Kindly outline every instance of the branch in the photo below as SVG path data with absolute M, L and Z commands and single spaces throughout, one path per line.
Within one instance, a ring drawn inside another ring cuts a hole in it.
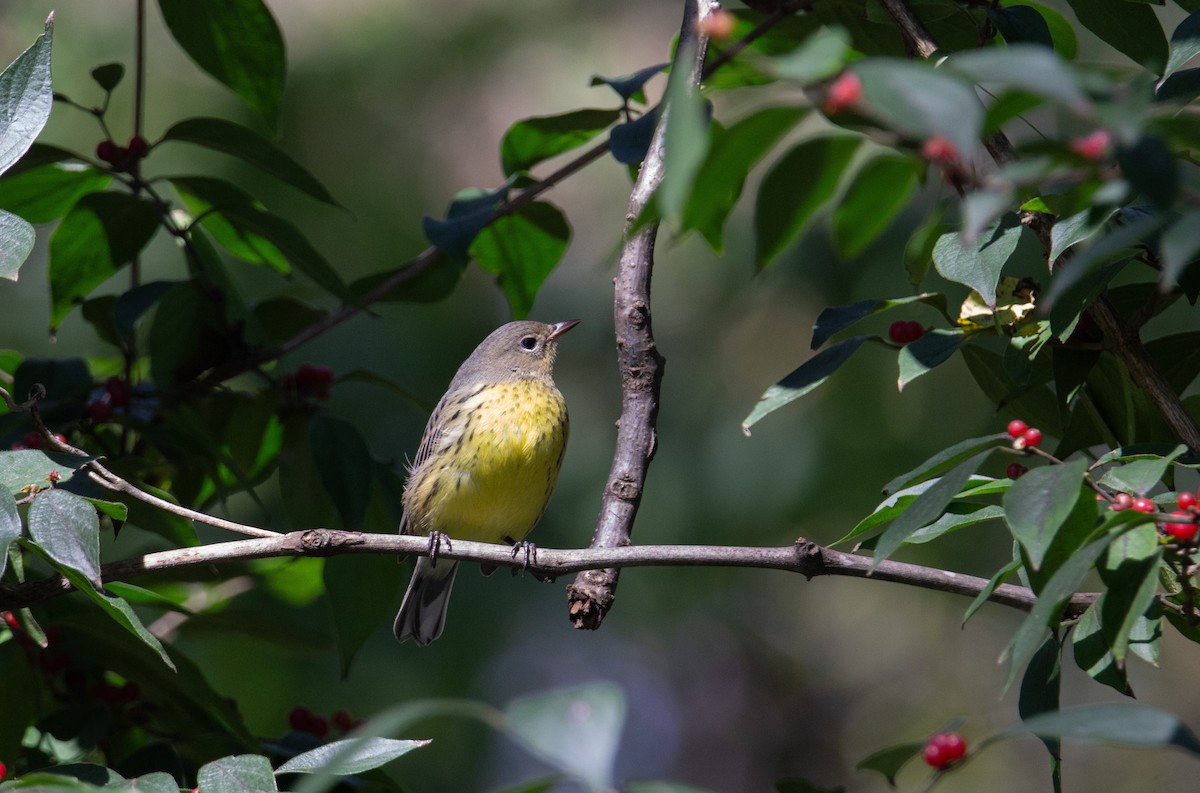
M 657 221 L 636 226 L 664 176 L 664 139 L 672 108 L 664 108 L 630 196 L 626 216 L 625 240 L 614 285 L 614 322 L 623 398 L 614 456 L 602 498 L 600 512 L 591 545 L 594 550 L 628 545 L 650 462 L 655 454 L 656 438 L 655 429 L 665 359 L 657 350 L 651 326 L 650 293 L 654 248 L 658 230 Z M 614 599 L 620 571 L 616 567 L 583 571 L 568 588 L 569 616 L 575 628 L 597 630 Z M 718 8 L 713 0 L 686 0 L 673 72 L 685 71 L 692 85 L 699 85 L 708 40 L 697 32 L 697 24 Z
M 526 570 L 534 576 L 549 579 L 566 574 L 597 569 L 629 567 L 725 567 L 771 569 L 797 573 L 811 579 L 820 576 L 846 576 L 891 582 L 974 597 L 988 586 L 986 579 L 905 563 L 884 560 L 871 572 L 872 558 L 836 551 L 799 538 L 793 545 L 775 547 L 659 545 L 568 550 L 535 549 L 527 562 L 509 546 L 456 540 L 449 544 L 443 543 L 437 554 L 441 558 Z M 329 557 L 348 553 L 429 556 L 430 541 L 424 536 L 367 533 L 317 528 L 259 539 L 249 539 L 153 553 L 104 565 L 100 570 L 104 581 L 127 581 L 155 572 L 272 557 Z M 24 607 L 71 592 L 72 584 L 60 575 L 35 581 L 0 585 L 0 611 Z M 1027 612 L 1036 602 L 1036 594 L 1023 586 L 1000 584 L 987 597 L 992 602 Z M 1096 593 L 1078 593 L 1071 598 L 1064 619 L 1076 617 L 1099 597 Z
M 1119 315 L 1103 293 L 1090 307 L 1091 314 L 1104 335 L 1106 348 L 1124 364 L 1134 385 L 1148 397 L 1173 433 L 1194 453 L 1200 452 L 1200 426 L 1184 406 L 1180 397 L 1147 352 L 1141 340 L 1138 327 Z M 926 59 L 938 51 L 938 45 L 909 7 L 906 0 L 881 0 L 899 27 L 908 47 Z M 1050 233 L 1055 217 L 1044 213 L 1022 212 L 1022 222 L 1037 234 L 1048 259 L 1052 248 Z M 1002 165 L 1015 159 L 1014 148 L 1005 134 L 998 130 L 983 141 L 994 162 Z M 1050 262 L 1052 270 L 1064 261 L 1061 256 L 1058 262 Z

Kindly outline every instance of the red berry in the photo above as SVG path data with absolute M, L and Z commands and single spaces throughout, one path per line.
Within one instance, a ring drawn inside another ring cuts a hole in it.
M 288 715 L 288 722 L 291 729 L 298 732 L 307 731 L 315 716 L 311 710 L 305 706 L 297 706 L 290 711 Z
M 1133 500 L 1131 506 L 1134 511 L 1142 512 L 1147 514 L 1155 512 L 1157 508 L 1154 501 L 1145 497 L 1140 497 Z
M 1042 441 L 1043 437 L 1042 430 L 1035 428 L 1028 428 L 1022 436 L 1023 443 L 1025 447 L 1037 447 Z
M 1194 521 L 1188 523 L 1165 523 L 1159 524 L 1163 531 L 1169 536 L 1179 542 L 1188 543 L 1196 536 L 1198 526 Z M 1190 512 L 1179 511 L 1171 512 L 1172 516 L 1188 518 L 1195 518 Z
M 934 135 L 923 142 L 921 152 L 922 156 L 928 161 L 942 163 L 953 163 L 959 159 L 959 153 L 954 144 L 945 137 L 938 135 Z
M 1128 493 L 1121 492 L 1115 495 L 1113 502 L 1110 508 L 1113 511 L 1123 511 L 1132 508 L 1134 500 Z
M 1178 507 L 1182 510 L 1189 510 L 1196 506 L 1197 502 L 1197 495 L 1189 491 L 1183 491 L 1178 493 L 1176 502 Z
M 331 717 L 332 724 L 344 733 L 354 728 L 356 722 L 347 710 L 342 709 L 334 712 Z
M 1013 419 L 1007 426 L 1007 431 L 1010 436 L 1015 439 L 1024 435 L 1028 428 L 1027 424 L 1023 421 L 1019 419 Z
M 320 738 L 324 738 L 328 736 L 329 732 L 329 725 L 327 720 L 323 717 L 315 714 L 308 726 L 307 731 Z
M 109 396 L 112 406 L 121 407 L 128 405 L 132 395 L 132 388 L 128 382 L 119 377 L 114 376 L 107 379 L 104 384 L 105 390 Z
M 89 418 L 98 423 L 104 423 L 111 419 L 113 412 L 112 406 L 109 402 L 101 400 L 96 400 L 88 404 L 86 408 L 86 412 Z
M 861 80 L 857 75 L 851 72 L 845 72 L 840 75 L 830 84 L 822 108 L 825 113 L 831 115 L 839 113 L 852 108 L 863 100 L 863 88 Z
M 12 612 L 7 610 L 0 612 L 0 618 L 12 631 L 16 632 L 21 630 L 21 625 Z
M 135 158 L 141 158 L 148 152 L 149 146 L 146 140 L 141 135 L 134 135 L 129 141 L 126 148 L 129 155 Z
M 907 342 L 907 322 L 899 320 L 891 324 L 888 333 L 889 337 L 894 343 L 903 344 Z
M 700 34 L 716 40 L 724 40 L 729 38 L 734 34 L 737 24 L 737 18 L 731 13 L 722 9 L 718 9 L 700 21 L 697 25 L 697 30 Z
M 24 436 L 20 442 L 21 446 L 26 449 L 39 449 L 42 447 L 43 441 L 42 437 L 38 431 L 30 431 Z
M 1094 162 L 1102 160 L 1106 154 L 1111 144 L 1111 136 L 1106 130 L 1098 129 L 1085 136 L 1074 139 L 1070 141 L 1069 147 L 1073 152 L 1087 160 Z
M 1006 473 L 1007 477 L 1014 480 L 1026 473 L 1028 469 L 1024 466 L 1018 463 L 1012 463 L 1007 466 Z
M 926 763 L 936 769 L 943 769 L 961 758 L 965 755 L 967 747 L 964 739 L 956 733 L 937 733 L 930 738 L 923 750 L 923 757 Z
M 0 760 L 0 781 L 2 781 L 6 778 L 7 774 L 7 768 L 5 764 Z
M 97 145 L 96 152 L 97 158 L 105 162 L 114 163 L 120 158 L 120 147 L 110 140 L 104 140 Z

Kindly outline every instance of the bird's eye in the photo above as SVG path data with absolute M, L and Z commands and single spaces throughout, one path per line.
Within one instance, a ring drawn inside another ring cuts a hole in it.
M 535 336 L 530 335 L 522 338 L 519 343 L 522 348 L 529 351 L 534 350 L 537 346 L 538 342 Z

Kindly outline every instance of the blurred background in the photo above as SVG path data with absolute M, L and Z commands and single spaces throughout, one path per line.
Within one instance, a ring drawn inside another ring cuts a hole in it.
M 853 767 L 877 748 L 922 739 L 957 717 L 968 740 L 1016 721 L 1016 691 L 1001 697 L 1007 669 L 996 663 L 1021 615 L 990 605 L 961 628 L 966 599 L 865 580 L 802 578 L 781 572 L 640 568 L 623 573 L 615 607 L 598 633 L 574 631 L 567 620 L 564 584 L 461 571 L 445 635 L 431 647 L 398 646 L 384 623 L 342 680 L 316 559 L 282 564 L 270 587 L 252 589 L 181 627 L 175 641 L 219 691 L 235 698 L 255 735 L 279 736 L 294 705 L 366 716 L 390 705 L 426 697 L 467 697 L 499 706 L 514 696 L 590 681 L 615 681 L 629 697 L 628 721 L 618 757 L 618 779 L 673 779 L 715 791 L 764 791 L 785 775 L 855 791 L 885 791 L 884 779 Z M 766 273 L 753 270 L 750 213 L 741 205 L 727 224 L 727 253 L 718 258 L 697 238 L 660 234 L 653 298 L 654 331 L 667 362 L 658 446 L 635 531 L 636 542 L 785 545 L 800 537 L 832 543 L 876 507 L 883 483 L 959 439 L 998 431 L 1007 420 L 980 396 L 958 359 L 897 393 L 895 355 L 869 345 L 821 390 L 763 420 L 747 438 L 739 425 L 764 389 L 808 358 L 812 323 L 823 306 L 911 293 L 894 258 L 923 209 L 918 205 L 857 261 L 839 261 L 821 224 Z M 442 215 L 457 190 L 501 183 L 498 144 L 508 126 L 519 118 L 615 104 L 608 89 L 587 87 L 592 75 L 618 76 L 668 59 L 682 4 L 661 0 L 468 2 L 437 4 L 372 0 L 270 2 L 288 45 L 288 84 L 276 142 L 328 186 L 345 212 L 310 201 L 226 157 L 168 143 L 146 161 L 152 174 L 211 173 L 244 185 L 298 225 L 348 280 L 398 266 L 425 247 L 420 217 Z M 537 298 L 532 319 L 584 321 L 561 345 L 556 378 L 571 407 L 571 439 L 557 492 L 532 541 L 551 548 L 588 544 L 609 465 L 620 398 L 613 340 L 611 284 L 630 185 L 627 169 L 606 158 L 545 196 L 563 208 L 575 229 L 570 249 Z M 336 373 L 366 366 L 401 382 L 432 406 L 475 343 L 510 316 L 493 277 L 473 267 L 450 298 L 433 305 L 382 305 L 317 340 L 283 363 L 329 365 Z M 9 61 L 29 44 L 55 9 L 54 89 L 86 105 L 101 99 L 88 71 L 107 61 L 132 67 L 133 1 L 0 0 L 0 56 Z M 549 768 L 476 723 L 442 719 L 421 726 L 434 743 L 387 768 L 407 791 L 487 790 L 524 780 Z M 151 3 L 146 135 L 152 141 L 180 118 L 212 114 L 272 132 L 181 53 Z M 39 227 L 39 249 L 17 283 L 0 284 L 0 347 L 46 357 L 107 356 L 76 311 L 53 340 L 47 335 L 46 227 Z M 1194 790 L 1195 761 L 1178 754 L 1066 746 L 1067 790 Z M 327 410 L 361 428 L 376 456 L 401 472 L 424 430 L 427 412 L 367 383 L 336 387 Z M 1049 789 L 1045 749 L 1033 738 L 992 747 L 938 789 L 979 792 Z M 1196 723 L 1195 650 L 1168 632 L 1160 671 L 1134 660 L 1130 680 L 1139 696 Z M 1012 557 L 1003 527 L 983 524 L 897 557 L 987 577 Z M 41 140 L 90 154 L 101 137 L 93 118 L 58 105 Z M 242 265 L 236 269 L 248 294 L 321 298 L 313 286 Z M 264 506 L 231 501 L 227 513 L 252 524 L 284 526 L 274 482 L 258 490 Z M 1067 664 L 1063 705 L 1119 698 Z M 773 100 L 769 90 L 715 96 L 717 117 L 729 121 Z M 148 278 L 181 276 L 181 259 L 162 239 L 146 258 Z M 118 140 L 129 136 L 131 80 L 126 77 L 109 117 Z M 918 306 L 878 320 L 876 332 L 898 317 L 938 323 L 935 311 Z M 105 551 L 121 559 L 148 548 L 129 532 Z M 915 787 L 925 772 L 911 767 L 902 778 Z M 648 85 L 653 98 L 664 89 L 661 75 Z

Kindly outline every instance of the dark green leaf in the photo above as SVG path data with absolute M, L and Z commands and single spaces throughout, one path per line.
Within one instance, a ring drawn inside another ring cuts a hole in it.
M 94 508 L 84 500 L 61 489 L 54 488 L 38 494 L 29 509 L 29 537 L 50 558 L 64 567 L 79 572 L 88 580 L 100 586 L 99 535 L 99 521 Z
M 1003 498 L 1003 504 L 1011 532 L 1027 551 L 1034 569 L 1040 568 L 1046 553 L 1060 528 L 1070 515 L 1078 499 L 1090 497 L 1090 492 L 1080 488 L 1089 461 L 1081 458 L 1058 465 L 1042 466 L 1029 471 L 1015 481 Z
M 590 86 L 607 85 L 615 91 L 624 102 L 635 100 L 640 97 L 645 83 L 656 75 L 667 69 L 669 64 L 664 63 L 642 69 L 626 77 L 614 78 L 608 78 L 597 75 L 592 76 Z
M 190 281 L 175 284 L 159 302 L 150 329 L 148 348 L 153 379 L 160 389 L 170 391 L 194 379 L 213 366 L 222 362 L 229 353 L 231 343 L 225 323 L 221 304 L 216 302 L 195 283 Z
M 1073 12 L 1081 24 L 1111 46 L 1156 74 L 1168 62 L 1168 44 L 1154 11 L 1146 5 L 1119 0 L 1067 0 Z
M 1051 305 L 1061 297 L 1067 294 L 1070 288 L 1081 282 L 1098 268 L 1127 253 L 1129 249 L 1148 237 L 1162 225 L 1163 219 L 1159 214 L 1143 215 L 1126 225 L 1119 226 L 1094 242 L 1063 265 L 1057 268 L 1050 286 L 1043 298 L 1043 304 Z M 1052 325 L 1061 337 L 1061 326 L 1055 324 L 1052 316 Z
M 1187 451 L 1186 446 L 1178 445 L 1168 456 L 1137 460 L 1109 468 L 1101 479 L 1101 483 L 1115 490 L 1141 496 L 1146 494 L 1159 483 L 1174 460 Z
M 294 530 L 323 526 L 332 526 L 337 524 L 339 517 L 337 508 L 323 485 L 322 478 L 335 472 L 324 474 L 318 470 L 317 463 L 309 441 L 309 416 L 297 414 L 285 421 L 279 469 L 280 487 L 284 511 L 290 526 Z
M 593 683 L 564 689 L 530 695 L 510 701 L 504 709 L 506 732 L 540 758 L 578 778 L 594 793 L 612 789 L 613 765 L 625 720 L 626 705 L 624 696 L 618 685 L 606 683 Z
M 842 176 L 862 141 L 859 137 L 834 136 L 810 139 L 795 146 L 774 165 L 761 184 L 755 209 L 756 263 L 761 268 L 769 264 L 799 237 L 816 212 L 834 196 Z
M 891 480 L 883 488 L 884 494 L 891 494 L 942 474 L 984 450 L 989 450 L 996 447 L 1008 438 L 1007 434 L 1002 433 L 968 439 L 955 444 L 937 453 L 917 467 Z
M 1100 570 L 1101 577 L 1108 588 L 1104 596 L 1104 602 L 1099 612 L 1101 626 L 1115 662 L 1119 666 L 1123 666 L 1130 647 L 1132 634 L 1139 621 L 1143 620 L 1157 593 L 1158 585 L 1158 571 L 1162 555 L 1155 528 L 1149 524 L 1136 527 L 1121 534 L 1110 546 Z
M 827 307 L 821 312 L 814 325 L 811 349 L 816 350 L 835 334 L 851 326 L 866 317 L 900 306 L 916 303 L 924 303 L 944 311 L 946 307 L 945 296 L 935 293 L 925 293 L 903 298 L 867 300 L 844 306 Z
M 1133 692 L 1129 685 L 1125 669 L 1116 664 L 1112 655 L 1110 645 L 1103 632 L 1099 615 L 1106 595 L 1101 593 L 1100 599 L 1089 606 L 1073 628 L 1073 653 L 1077 665 L 1094 680 L 1113 689 L 1126 696 L 1132 696 Z
M 1019 0 L 1005 4 L 1008 9 L 1023 7 L 1028 7 L 1038 12 L 1048 27 L 1055 51 L 1066 60 L 1071 61 L 1075 59 L 1078 45 L 1073 23 L 1068 21 L 1059 11 L 1042 3 L 1029 0 Z
M 342 776 L 358 774 L 377 768 L 418 748 L 428 745 L 430 740 L 399 740 L 380 737 L 368 738 L 354 738 L 329 742 L 315 749 L 296 755 L 280 766 L 275 773 L 325 773 Z
M 945 65 L 966 75 L 991 93 L 999 94 L 1008 91 L 1019 91 L 1058 101 L 1075 113 L 1087 113 L 1090 105 L 1075 75 L 1064 61 L 1047 48 L 1029 44 L 1016 44 L 1003 48 L 982 48 L 953 55 Z
M 1087 742 L 1109 743 L 1142 748 L 1159 748 L 1176 747 L 1195 754 L 1200 754 L 1200 742 L 1190 728 L 1169 713 L 1147 705 L 1114 703 L 1080 706 L 1038 715 L 1004 730 L 1000 735 L 1009 736 L 1025 732 L 1045 737 L 1056 737 Z
M 818 29 L 808 36 L 800 47 L 776 57 L 771 61 L 770 68 L 778 77 L 793 80 L 805 85 L 833 76 L 844 68 L 851 54 L 849 33 L 839 27 Z
M 20 538 L 22 531 L 22 524 L 14 496 L 6 488 L 0 491 L 0 577 L 5 572 L 10 546 Z M 3 459 L 6 455 L 0 455 L 0 467 L 4 464 Z
M 1177 105 L 1191 104 L 1200 94 L 1200 67 L 1177 71 L 1159 85 L 1154 96 L 1155 103 L 1163 103 L 1170 102 Z
M 1157 338 L 1145 344 L 1147 350 L 1169 384 L 1178 393 L 1184 392 L 1200 373 L 1200 330 Z
M 954 232 L 943 235 L 934 247 L 933 256 L 935 268 L 946 279 L 966 286 L 978 292 L 988 306 L 994 307 L 996 303 L 996 287 L 1005 264 L 1017 249 L 1023 227 L 1015 214 L 1010 213 L 1001 218 L 1000 222 L 983 233 L 978 240 L 969 241 Z
M 523 206 L 516 212 L 501 217 L 481 231 L 470 246 L 470 253 L 483 269 L 495 275 L 508 300 L 514 319 L 527 317 L 542 284 L 560 261 L 568 246 L 571 230 L 566 218 L 558 208 L 546 202 L 533 202 Z
M 282 274 L 290 274 L 292 269 L 285 256 L 273 243 L 261 235 L 252 231 L 242 220 L 244 216 L 267 212 L 264 207 L 231 183 L 206 177 L 184 177 L 171 180 L 184 203 L 202 228 L 211 235 L 214 241 L 234 256 L 244 261 L 267 266 Z M 192 241 L 198 239 L 193 226 Z
M 764 417 L 775 410 L 808 393 L 820 385 L 854 354 L 861 345 L 869 337 L 861 336 L 845 340 L 830 347 L 814 356 L 779 382 L 766 390 L 752 411 L 742 423 L 743 432 L 749 435 L 751 426 Z
M 614 159 L 623 164 L 636 164 L 642 162 L 645 157 L 656 129 L 662 106 L 658 105 L 633 121 L 625 122 L 614 127 L 610 133 L 611 152 Z
M 1200 250 L 1200 211 L 1192 211 L 1184 214 L 1163 233 L 1160 242 L 1160 250 L 1162 265 L 1161 284 L 1165 292 L 1177 283 L 1185 270 L 1199 258 Z
M 260 134 L 241 125 L 220 118 L 198 117 L 179 121 L 165 132 L 162 140 L 188 142 L 236 157 L 323 202 L 338 207 L 337 202 L 321 183 L 301 165 Z
M 872 159 L 857 173 L 842 199 L 835 208 L 833 216 L 833 236 L 836 250 L 845 259 L 853 258 L 863 251 L 887 228 L 890 223 L 908 204 L 918 185 L 918 163 L 910 157 L 886 155 Z
M 1170 57 L 1162 76 L 1165 79 L 1200 53 L 1200 10 L 1193 13 L 1176 27 L 1171 37 L 1170 44 Z
M 196 777 L 199 789 L 205 793 L 274 793 L 277 789 L 275 778 L 268 758 L 258 755 L 238 755 L 226 757 L 207 763 L 200 768 Z
M 949 230 L 944 221 L 944 211 L 939 207 L 934 207 L 921 224 L 914 230 L 905 247 L 904 254 L 904 268 L 910 284 L 917 288 L 924 281 L 932 261 L 933 251 L 939 238 Z
M 273 126 L 277 121 L 286 71 L 286 58 L 283 38 L 273 17 L 262 0 L 208 0 L 199 4 L 188 0 L 159 0 L 160 9 L 173 38 L 198 66 L 235 93 L 261 114 Z
M 831 788 L 816 785 L 804 779 L 796 778 L 787 778 L 776 781 L 775 793 L 845 793 L 845 786 L 839 786 Z
M 987 9 L 987 15 L 1007 44 L 1022 43 L 1038 44 L 1050 48 L 1054 47 L 1050 30 L 1045 18 L 1033 7 L 1018 5 L 1004 8 Z
M 360 530 L 365 519 L 372 488 L 373 464 L 368 446 L 356 427 L 342 420 L 319 414 L 310 419 L 308 441 L 315 459 L 319 462 L 317 472 L 323 486 L 336 505 L 345 529 L 353 531 Z
M 582 109 L 562 114 L 524 119 L 513 124 L 506 133 L 501 143 L 501 161 L 505 176 L 527 170 L 550 158 L 583 145 L 620 118 L 620 110 Z
M 886 559 L 918 529 L 932 522 L 942 515 L 946 508 L 986 458 L 990 455 L 992 450 L 988 448 L 958 464 L 917 497 L 904 513 L 893 522 L 878 540 L 872 564 L 872 569 Z
M 1117 146 L 1117 160 L 1124 175 L 1135 188 L 1159 207 L 1165 209 L 1171 206 L 1179 190 L 1180 178 L 1177 161 L 1163 138 L 1149 133 L 1140 139 L 1132 146 Z
M 0 278 L 16 281 L 20 267 L 32 252 L 35 240 L 35 232 L 33 226 L 23 219 L 0 209 Z
M 855 765 L 856 770 L 868 770 L 875 771 L 884 775 L 890 785 L 895 786 L 895 779 L 901 768 L 911 760 L 920 754 L 925 744 L 924 742 L 914 742 L 897 745 L 877 751 Z
M 123 64 L 119 63 L 108 63 L 94 68 L 91 72 L 91 76 L 100 87 L 106 92 L 112 92 L 120 83 L 123 78 L 125 71 Z
M 1102 229 L 1115 212 L 1111 207 L 1091 207 L 1069 217 L 1061 217 L 1056 220 L 1051 230 L 1051 245 L 1050 260 L 1057 260 L 1063 252 L 1075 244 L 1090 238 Z
M 658 207 L 664 216 L 676 220 L 681 219 L 697 173 L 705 159 L 709 144 L 709 119 L 711 109 L 686 69 L 676 69 L 670 75 L 667 90 L 667 121 L 663 139 L 664 171 L 662 181 L 656 192 Z M 695 59 L 693 39 L 683 45 L 686 51 L 677 56 L 680 63 L 689 63 Z
M 105 189 L 111 181 L 111 175 L 85 165 L 53 163 L 34 168 L 24 169 L 0 179 L 0 208 L 16 214 L 32 223 L 48 223 L 65 215 L 76 202 L 85 195 Z
M 851 68 L 862 79 L 864 95 L 864 111 L 902 134 L 919 141 L 937 135 L 946 138 L 954 145 L 961 157 L 969 160 L 979 146 L 979 137 L 984 115 L 983 107 L 968 81 L 953 74 L 922 63 L 898 59 L 878 58 L 860 61 Z
M 47 21 L 42 35 L 0 74 L 0 117 L 5 121 L 0 127 L 0 174 L 7 170 L 22 157 L 31 146 L 48 119 L 53 101 L 51 82 L 51 58 L 53 27 L 53 14 Z
M 985 522 L 1004 519 L 1004 510 L 998 505 L 973 505 L 969 506 L 952 504 L 945 513 L 933 522 L 915 532 L 906 540 L 906 544 L 923 544 L 934 540 L 949 532 L 955 531 Z
M 56 229 L 50 240 L 51 328 L 57 328 L 70 311 L 73 305 L 114 274 L 142 250 L 158 228 L 158 213 L 153 205 L 126 193 L 98 192 L 86 195 L 75 204 Z
M 698 229 L 714 250 L 720 252 L 723 247 L 723 227 L 726 219 L 740 195 L 749 170 L 789 131 L 804 117 L 807 109 L 799 107 L 775 107 L 761 110 L 739 121 L 724 131 L 716 131 L 705 162 L 696 175 L 696 179 L 683 214 L 683 229 Z
M 915 341 L 903 346 L 898 357 L 898 366 L 899 370 L 898 387 L 901 390 L 914 380 L 947 361 L 964 344 L 964 333 L 958 329 L 950 330 L 938 328 L 927 332 Z
M 428 240 L 456 262 L 463 263 L 467 261 L 469 249 L 477 236 L 487 225 L 492 218 L 496 206 L 505 199 L 508 190 L 488 191 L 475 188 L 470 188 L 460 192 L 452 203 L 444 220 L 426 216 L 422 221 L 422 228 Z
M 1060 652 L 1060 645 L 1055 637 L 1050 636 L 1031 660 L 1022 679 L 1017 710 L 1022 719 L 1028 719 L 1040 713 L 1057 711 L 1060 706 L 1061 675 Z M 1044 738 L 1043 741 L 1051 757 L 1051 765 L 1057 765 L 1061 758 L 1061 742 L 1056 738 Z
M 142 316 L 160 300 L 179 282 L 173 281 L 155 281 L 139 285 L 118 296 L 112 307 L 114 327 L 120 336 L 130 333 Z
M 964 614 L 962 621 L 963 625 L 968 621 L 984 603 L 988 602 L 995 589 L 1008 577 L 1017 571 L 1022 565 L 1020 558 L 1013 560 L 999 570 L 994 574 L 968 607 Z
M 348 675 L 351 663 L 364 642 L 393 612 L 396 595 L 403 582 L 394 559 L 386 556 L 352 554 L 326 559 L 322 571 L 326 594 L 329 601 L 337 637 L 343 679 Z

